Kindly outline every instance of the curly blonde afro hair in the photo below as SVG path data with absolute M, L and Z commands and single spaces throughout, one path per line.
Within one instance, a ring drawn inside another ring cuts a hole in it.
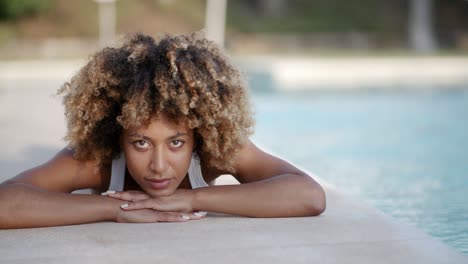
M 93 55 L 88 63 L 68 82 L 63 85 L 57 94 L 63 94 L 63 101 L 68 129 L 65 139 L 74 150 L 76 159 L 85 160 L 96 160 L 102 165 L 107 164 L 114 158 L 118 157 L 121 151 L 119 139 L 124 128 L 147 126 L 156 115 L 163 114 L 172 121 L 185 124 L 194 131 L 196 150 L 206 166 L 234 172 L 233 157 L 253 132 L 253 118 L 247 90 L 239 72 L 228 61 L 213 42 L 200 37 L 196 34 L 175 36 L 166 35 L 157 41 L 151 37 L 140 34 L 128 37 L 120 48 L 107 47 Z

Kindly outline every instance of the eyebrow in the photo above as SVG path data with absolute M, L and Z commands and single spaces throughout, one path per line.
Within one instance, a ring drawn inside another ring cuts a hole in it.
M 151 141 L 151 138 L 148 137 L 137 133 L 132 133 L 134 134 L 130 134 L 129 137 L 135 137 L 142 138 L 146 140 Z M 169 139 L 173 139 L 183 136 L 187 136 L 187 134 L 185 133 L 178 132 L 174 135 L 167 138 Z

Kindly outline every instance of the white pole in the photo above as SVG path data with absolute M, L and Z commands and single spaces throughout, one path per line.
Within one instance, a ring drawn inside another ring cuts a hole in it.
M 214 41 L 222 48 L 224 47 L 225 23 L 226 12 L 227 4 L 227 0 L 207 0 L 206 9 L 205 29 L 206 33 L 206 37 Z
M 409 23 L 409 30 L 410 44 L 413 49 L 417 52 L 431 52 L 435 50 L 437 45 L 435 39 L 433 35 L 432 14 L 432 0 L 411 0 L 410 4 Z
M 115 37 L 116 19 L 115 0 L 93 0 L 98 3 L 99 15 L 99 41 L 101 46 L 105 46 L 109 44 Z

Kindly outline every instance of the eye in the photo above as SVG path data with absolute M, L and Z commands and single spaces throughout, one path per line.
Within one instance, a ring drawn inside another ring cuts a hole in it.
M 149 148 L 149 143 L 144 140 L 137 140 L 133 142 L 133 144 L 136 148 L 141 149 L 145 149 Z
M 180 140 L 173 140 L 171 143 L 172 147 L 179 148 L 184 144 L 184 141 Z

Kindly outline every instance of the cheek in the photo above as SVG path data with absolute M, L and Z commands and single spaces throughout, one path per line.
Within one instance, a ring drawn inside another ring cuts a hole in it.
M 142 153 L 137 153 L 134 151 L 125 150 L 125 155 L 127 168 L 131 176 L 136 180 L 139 178 L 144 177 L 145 173 L 145 168 L 147 167 L 148 159 L 148 155 L 142 155 Z
M 181 150 L 170 154 L 171 156 L 170 161 L 171 159 L 171 167 L 174 172 L 176 177 L 183 178 L 186 176 L 192 158 L 193 148 L 193 143 L 192 141 L 188 141 L 186 146 Z
M 182 153 L 174 153 L 171 158 L 171 168 L 172 170 L 176 175 L 173 176 L 180 177 L 184 177 L 186 174 L 188 170 L 192 155 L 192 153 L 190 152 L 184 152 Z

